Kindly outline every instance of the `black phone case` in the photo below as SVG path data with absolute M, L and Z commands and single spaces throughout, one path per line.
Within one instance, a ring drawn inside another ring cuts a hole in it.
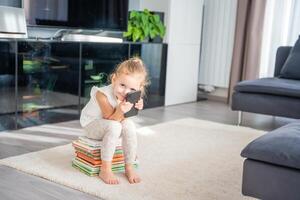
M 134 104 L 136 103 L 139 101 L 141 95 L 141 91 L 137 91 L 129 93 L 128 93 L 126 97 L 126 101 L 127 101 Z M 128 117 L 134 116 L 138 114 L 138 109 L 134 107 L 134 105 L 133 106 L 130 111 L 127 112 L 123 115 L 127 118 Z

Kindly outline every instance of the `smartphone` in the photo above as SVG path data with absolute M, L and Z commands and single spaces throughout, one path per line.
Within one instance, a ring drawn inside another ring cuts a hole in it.
M 125 117 L 129 117 L 134 116 L 138 114 L 138 110 L 139 109 L 135 108 L 135 103 L 137 103 L 141 97 L 141 91 L 136 91 L 128 93 L 126 97 L 126 101 L 130 102 L 130 103 L 134 104 L 132 108 L 130 109 L 132 110 L 130 110 L 124 114 Z

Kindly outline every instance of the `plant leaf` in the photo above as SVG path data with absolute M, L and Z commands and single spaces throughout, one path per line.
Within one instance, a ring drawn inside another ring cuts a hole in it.
M 132 38 L 133 42 L 136 42 L 137 41 L 139 37 L 137 33 L 133 33 Z
M 162 36 L 163 35 L 165 34 L 165 28 L 163 24 L 160 24 L 157 26 L 159 30 L 159 32 Z
M 148 15 L 151 15 L 150 11 L 148 9 L 144 9 L 144 11 L 143 12 Z
M 143 37 L 142 32 L 140 29 L 136 28 L 134 28 L 133 34 L 132 38 L 134 42 Z
M 142 15 L 141 17 L 143 25 L 145 25 L 146 26 L 148 22 L 148 17 L 146 15 Z
M 153 14 L 154 22 L 157 23 L 161 23 L 159 15 L 155 14 L 154 16 Z
M 143 30 L 144 32 L 144 36 L 147 37 L 149 36 L 150 30 L 149 26 L 145 26 Z
M 155 20 L 153 15 L 152 14 L 149 18 L 149 20 L 153 25 L 155 22 Z
M 126 31 L 128 32 L 123 32 L 123 37 L 128 37 L 133 34 L 131 33 L 133 32 Z
M 138 12 L 136 11 L 131 11 L 130 13 L 130 17 L 128 18 L 132 19 L 137 16 Z
M 152 39 L 159 35 L 159 33 L 156 29 L 152 29 L 150 32 L 150 38 Z

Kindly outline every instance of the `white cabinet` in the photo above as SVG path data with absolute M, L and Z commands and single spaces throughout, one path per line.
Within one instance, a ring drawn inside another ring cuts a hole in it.
M 200 48 L 201 30 L 202 14 L 203 0 L 187 0 L 183 1 L 179 0 L 170 0 L 169 9 L 169 22 L 167 26 L 168 36 L 168 45 L 166 88 L 165 105 L 170 105 L 196 101 L 197 99 L 197 89 L 198 79 Z
M 198 76 L 199 54 L 199 45 L 181 44 L 168 44 L 168 53 L 166 85 L 165 101 L 165 105 L 170 105 L 182 103 L 195 101 L 197 98 L 197 88 Z

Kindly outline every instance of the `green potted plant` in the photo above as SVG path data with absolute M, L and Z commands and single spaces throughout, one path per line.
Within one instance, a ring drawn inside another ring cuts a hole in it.
M 153 39 L 156 37 L 160 37 L 162 40 L 164 36 L 166 31 L 166 28 L 160 18 L 159 15 L 153 13 L 146 9 L 142 10 L 144 11 L 131 11 L 129 15 L 127 31 L 123 33 L 123 36 L 128 39 L 134 41 L 132 42 L 140 41 L 144 41 L 149 39 Z

